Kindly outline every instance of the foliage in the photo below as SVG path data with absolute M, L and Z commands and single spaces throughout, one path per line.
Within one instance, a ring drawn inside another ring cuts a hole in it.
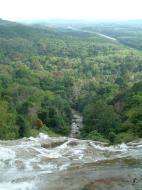
M 84 117 L 84 125 L 81 131 L 81 137 L 94 140 L 108 140 L 114 143 L 116 142 L 127 141 L 142 137 L 142 79 L 142 56 L 141 52 L 125 46 L 128 41 L 130 47 L 135 47 L 141 50 L 141 43 L 135 43 L 131 36 L 140 37 L 140 30 L 132 26 L 132 31 L 129 35 L 129 42 L 126 38 L 128 31 L 125 27 L 121 33 L 119 26 L 115 27 L 117 31 L 110 27 L 109 29 L 99 26 L 86 29 L 94 32 L 84 32 L 83 29 L 73 30 L 62 28 L 44 28 L 21 25 L 21 24 L 0 20 L 0 139 L 10 139 L 21 138 L 25 136 L 35 135 L 42 131 L 52 134 L 68 135 L 70 131 L 71 117 L 71 109 L 76 109 L 82 113 Z M 116 37 L 116 41 L 105 38 L 95 33 L 94 30 Z
M 117 133 L 119 125 L 120 125 L 119 117 L 118 116 L 115 112 L 112 106 L 110 105 L 108 105 L 103 102 L 98 100 L 98 101 L 93 103 L 86 106 L 85 105 L 84 111 L 84 115 L 83 113 L 84 119 L 84 123 L 85 125 L 82 131 L 84 134 L 84 132 L 88 134 L 89 134 L 89 136 L 95 135 L 94 132 L 94 130 L 98 133 L 102 135 L 103 135 L 103 137 L 112 141 L 113 141 L 112 132 L 113 132 L 115 136 L 115 133 Z

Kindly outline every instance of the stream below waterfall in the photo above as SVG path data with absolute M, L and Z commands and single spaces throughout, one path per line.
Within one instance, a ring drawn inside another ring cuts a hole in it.
M 78 138 L 80 135 L 80 128 L 81 130 L 83 123 L 82 125 L 83 119 L 83 118 L 80 113 L 74 110 L 72 110 L 72 118 L 71 131 L 69 137 L 76 138 Z
M 33 138 L 33 137 L 10 141 L 0 141 L 0 190 L 142 190 L 142 140 L 140 139 L 134 142 L 112 146 L 108 145 L 109 144 L 88 140 L 82 140 L 75 138 L 79 131 L 77 128 L 80 128 L 82 124 L 82 117 L 76 113 L 74 113 L 72 124 L 72 129 L 70 137 L 50 137 L 44 134 L 39 134 L 38 138 Z

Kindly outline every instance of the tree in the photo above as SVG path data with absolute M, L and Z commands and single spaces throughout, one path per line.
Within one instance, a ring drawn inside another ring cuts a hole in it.
M 8 103 L 5 101 L 0 101 L 0 139 L 14 139 L 18 137 L 18 127 L 16 125 L 16 115 L 13 110 L 10 110 Z
M 88 125 L 89 127 L 89 133 L 95 130 L 96 131 L 102 135 L 106 138 L 112 138 L 112 135 L 109 134 L 113 132 L 115 133 L 117 132 L 120 122 L 118 115 L 115 112 L 112 106 L 105 103 L 101 101 L 96 101 L 98 102 L 95 102 L 86 106 L 83 113 L 85 126 L 86 132 L 88 129 Z

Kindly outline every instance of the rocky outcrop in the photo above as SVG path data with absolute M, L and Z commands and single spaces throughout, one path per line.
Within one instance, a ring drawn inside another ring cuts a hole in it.
M 46 140 L 42 142 L 41 143 L 41 147 L 46 148 L 46 149 L 49 148 L 54 148 L 61 145 L 67 141 L 67 138 L 63 137 L 59 137 L 61 138 L 49 138 Z

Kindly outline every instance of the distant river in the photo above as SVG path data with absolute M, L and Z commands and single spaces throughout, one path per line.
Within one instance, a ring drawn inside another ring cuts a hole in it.
M 116 41 L 117 39 L 103 34 L 101 33 L 97 33 L 96 31 L 96 34 L 105 38 Z
M 71 27 L 69 27 L 67 28 L 74 31 L 78 31 L 92 34 L 96 34 L 107 39 L 114 40 L 112 41 L 117 41 L 117 39 L 113 37 L 100 33 L 87 30 L 80 29 Z

